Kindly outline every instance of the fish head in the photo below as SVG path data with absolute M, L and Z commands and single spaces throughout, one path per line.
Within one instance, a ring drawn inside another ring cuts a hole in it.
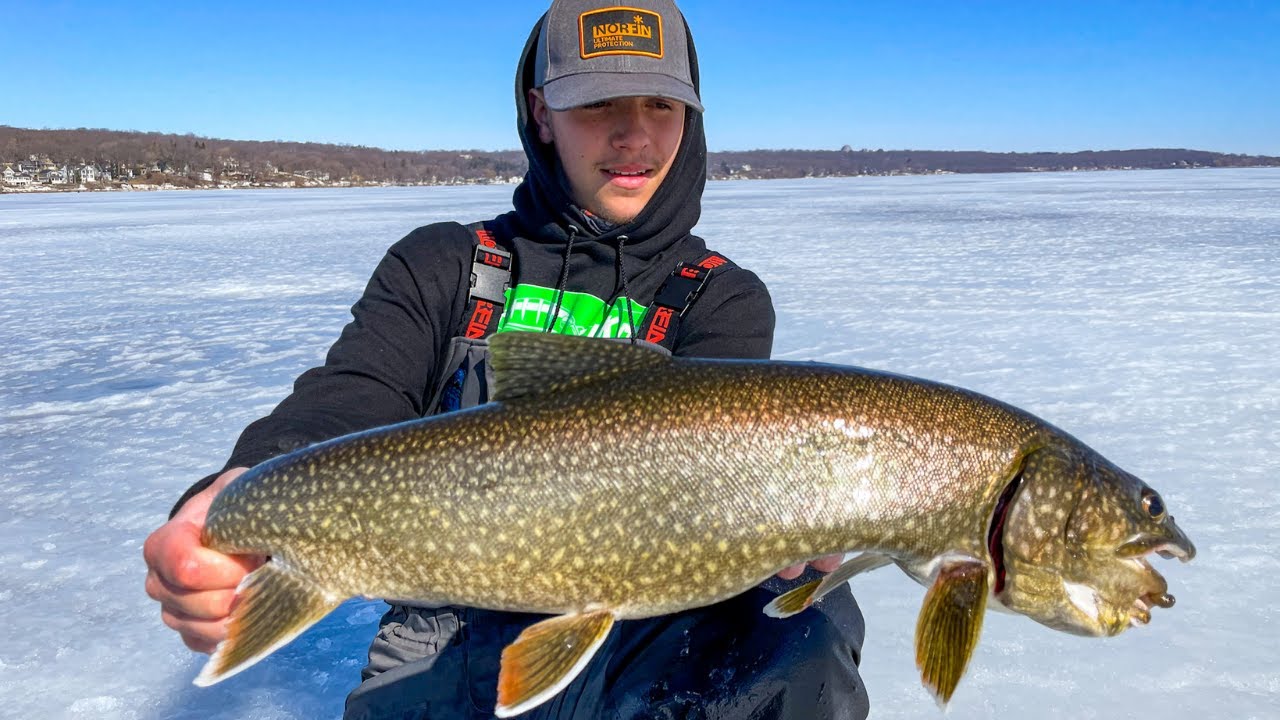
M 1006 506 L 995 509 L 989 538 L 996 574 L 995 599 L 1007 608 L 1055 629 L 1080 635 L 1109 636 L 1149 621 L 1152 606 L 1171 607 L 1174 601 L 1165 579 L 1148 562 L 1152 553 L 1188 561 L 1195 556 L 1195 547 L 1174 521 L 1160 495 L 1140 479 L 1116 467 L 1088 448 L 1049 446 L 1030 451 L 1005 496 Z

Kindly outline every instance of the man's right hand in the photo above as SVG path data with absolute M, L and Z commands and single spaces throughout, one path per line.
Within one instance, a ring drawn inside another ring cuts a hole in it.
M 207 488 L 189 499 L 174 517 L 151 534 L 144 543 L 143 554 L 148 570 L 145 586 L 147 594 L 161 604 L 161 616 L 164 623 L 179 633 L 187 647 L 198 652 L 211 653 L 227 634 L 226 624 L 237 587 L 245 575 L 265 562 L 266 557 L 223 554 L 203 546 L 200 539 L 207 513 L 213 499 L 223 488 L 248 468 L 238 467 L 225 471 Z

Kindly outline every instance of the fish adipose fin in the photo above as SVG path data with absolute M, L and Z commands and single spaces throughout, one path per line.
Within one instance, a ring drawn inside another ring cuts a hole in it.
M 950 700 L 964 672 L 980 635 L 988 592 L 988 567 L 977 560 L 947 562 L 940 569 L 934 583 L 927 592 L 916 628 L 916 663 L 922 674 L 922 682 L 934 695 L 940 706 L 945 707 Z
M 860 573 L 876 569 L 890 563 L 891 559 L 887 556 L 876 553 L 863 553 L 845 562 L 835 570 L 822 578 L 812 581 L 779 596 L 765 606 L 764 612 L 768 617 L 785 618 L 794 615 L 806 609 L 826 595 Z
M 505 332 L 494 335 L 489 341 L 493 373 L 492 399 L 502 402 L 522 397 L 557 394 L 570 390 L 586 387 L 634 372 L 662 367 L 673 361 L 665 354 L 645 347 L 606 340 L 551 334 L 523 332 Z
M 587 664 L 607 637 L 615 621 L 612 611 L 603 610 L 589 613 L 559 616 L 539 622 L 525 629 L 517 639 L 503 650 L 498 681 L 497 705 L 494 712 L 497 717 L 504 718 L 520 714 L 546 701 L 569 685 Z
M 228 626 L 228 638 L 220 643 L 194 682 L 198 686 L 212 685 L 245 669 L 289 642 L 338 606 L 343 599 L 333 597 L 309 579 L 272 561 L 265 564 L 245 577 L 237 591 L 237 596 Z

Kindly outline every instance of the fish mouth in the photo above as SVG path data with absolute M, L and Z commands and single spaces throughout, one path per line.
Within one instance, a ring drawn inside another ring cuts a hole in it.
M 1178 544 L 1172 542 L 1168 542 L 1154 548 L 1154 552 L 1167 559 L 1172 559 L 1176 558 L 1185 563 L 1194 558 L 1195 554 L 1195 550 L 1193 546 L 1183 547 Z
M 1183 562 L 1188 562 L 1194 558 L 1196 553 L 1195 547 L 1180 532 L 1177 540 L 1169 540 L 1161 538 L 1139 538 L 1125 543 L 1116 549 L 1116 554 L 1123 558 L 1139 558 L 1155 553 L 1166 559 L 1178 559 Z
M 1135 564 L 1146 579 L 1149 589 L 1136 597 L 1130 612 L 1130 626 L 1147 625 L 1151 619 L 1151 608 L 1156 607 L 1171 608 L 1177 599 L 1167 592 L 1168 587 L 1166 581 L 1152 566 L 1149 559 L 1153 554 L 1168 559 L 1177 559 L 1185 563 L 1193 559 L 1196 554 L 1195 547 L 1183 532 L 1173 523 L 1173 518 L 1169 517 L 1164 529 L 1171 533 L 1173 537 L 1138 537 L 1123 544 L 1116 549 L 1117 556 Z
M 1176 558 L 1186 563 L 1195 556 L 1194 547 L 1186 547 L 1174 542 L 1163 542 L 1135 541 L 1144 548 L 1139 554 L 1131 554 L 1136 551 L 1135 542 L 1127 543 L 1118 552 L 1138 567 L 1151 588 L 1136 597 L 1130 610 L 1130 626 L 1145 626 L 1151 621 L 1151 611 L 1152 607 L 1170 608 L 1175 605 L 1176 598 L 1167 592 L 1168 588 L 1167 583 L 1163 577 L 1149 562 L 1149 558 L 1153 553 L 1168 559 Z
M 1130 613 L 1130 625 L 1136 627 L 1148 624 L 1151 619 L 1151 607 L 1158 606 L 1164 608 L 1172 608 L 1177 600 L 1169 593 L 1148 593 L 1136 599 Z
M 1133 600 L 1129 615 L 1129 624 L 1134 627 L 1147 625 L 1151 620 L 1151 609 L 1155 607 L 1170 608 L 1174 606 L 1176 598 L 1167 592 L 1167 586 L 1162 577 L 1155 570 L 1150 570 L 1150 577 L 1164 587 L 1164 590 L 1154 590 L 1143 593 Z

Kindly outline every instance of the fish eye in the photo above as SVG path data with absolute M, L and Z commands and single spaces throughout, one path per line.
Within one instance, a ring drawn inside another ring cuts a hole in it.
M 1159 520 L 1165 516 L 1165 507 L 1160 495 L 1153 490 L 1148 489 L 1143 492 L 1142 501 L 1142 506 L 1152 519 Z

